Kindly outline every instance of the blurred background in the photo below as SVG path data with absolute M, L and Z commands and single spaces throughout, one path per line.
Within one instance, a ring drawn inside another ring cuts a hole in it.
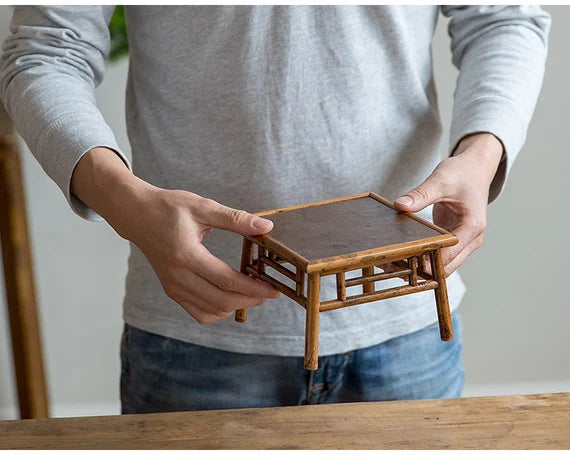
M 503 195 L 490 206 L 484 245 L 460 269 L 469 290 L 460 309 L 464 319 L 464 357 L 466 376 L 464 396 L 511 394 L 570 391 L 570 297 L 565 289 L 570 253 L 568 230 L 570 217 L 566 209 L 570 195 L 570 62 L 570 6 L 545 7 L 553 19 L 547 68 L 543 88 L 525 146 L 519 155 Z M 129 246 L 104 223 L 89 223 L 72 214 L 56 185 L 46 176 L 29 151 L 21 149 L 43 345 L 52 416 L 119 414 L 119 346 L 122 327 L 121 311 Z M 129 59 L 123 58 L 109 64 L 105 80 L 97 91 L 99 106 L 123 150 L 129 153 L 124 116 L 124 93 Z M 454 85 L 457 73 L 451 62 L 446 18 L 441 15 L 433 44 L 433 56 L 444 134 L 440 145 L 442 154 L 446 151 Z M 3 280 L 0 280 L 0 419 L 17 418 L 17 402 Z M 0 41 L 8 35 L 12 7 L 0 5 Z

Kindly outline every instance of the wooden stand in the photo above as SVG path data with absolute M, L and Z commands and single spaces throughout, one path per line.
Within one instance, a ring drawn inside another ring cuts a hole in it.
M 21 418 L 48 418 L 48 403 L 36 303 L 33 273 L 21 170 L 19 156 L 16 148 L 14 135 L 6 125 L 4 113 L 0 104 L 0 232 L 6 288 L 6 293 L 12 340 L 12 346 Z
M 322 312 L 434 289 L 441 339 L 446 341 L 454 338 L 440 248 L 455 245 L 459 241 L 454 235 L 414 214 L 398 212 L 391 203 L 373 192 L 287 208 L 258 213 L 274 222 L 274 229 L 267 235 L 244 237 L 240 272 L 269 283 L 281 292 L 301 305 L 306 311 L 305 369 L 312 370 L 318 369 L 318 350 L 319 316 Z M 321 277 L 336 274 L 337 299 L 321 302 L 320 295 Z M 376 291 L 375 282 L 392 278 L 403 278 L 408 284 Z M 266 273 L 267 265 L 291 282 L 290 286 Z M 236 311 L 236 322 L 247 322 L 247 308 Z M 347 297 L 347 288 L 361 285 L 362 293 Z M 362 269 L 361 277 L 346 279 L 346 272 Z M 392 271 L 376 273 L 375 268 L 389 263 Z M 253 253 L 253 244 L 257 244 L 257 257 Z M 292 264 L 294 272 L 283 264 Z

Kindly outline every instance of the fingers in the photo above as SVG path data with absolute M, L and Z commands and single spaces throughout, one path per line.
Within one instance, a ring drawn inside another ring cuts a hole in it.
M 394 205 L 396 209 L 403 211 L 416 212 L 421 210 L 428 206 L 438 202 L 447 196 L 445 190 L 445 185 L 440 173 L 436 169 L 424 182 L 404 195 L 395 200 Z
M 459 225 L 450 231 L 458 238 L 458 244 L 442 249 L 442 257 L 444 265 L 445 276 L 447 277 L 457 269 L 467 258 L 471 254 L 482 245 L 483 237 L 486 226 L 484 215 L 479 216 L 472 214 L 473 215 L 461 217 Z
M 190 266 L 194 272 L 214 285 L 223 290 L 240 294 L 251 297 L 262 298 L 277 298 L 281 294 L 275 288 L 264 282 L 253 279 L 237 271 L 210 253 L 204 245 L 198 243 L 193 252 L 192 263 Z
M 198 195 L 184 191 L 164 190 L 149 208 L 148 213 L 150 229 L 140 229 L 145 233 L 138 236 L 137 241 L 131 239 L 143 253 L 148 260 L 160 281 L 165 292 L 170 298 L 179 304 L 199 322 L 206 323 L 226 317 L 236 310 L 262 304 L 265 299 L 279 297 L 280 293 L 270 285 L 242 274 L 211 254 L 201 242 L 205 236 L 214 228 L 226 229 L 244 235 L 254 235 L 266 233 L 273 228 L 272 222 L 243 211 L 232 209 Z
M 197 321 L 204 324 L 226 318 L 238 309 L 247 308 L 262 304 L 266 299 L 279 297 L 280 293 L 269 284 L 249 277 L 237 271 L 210 253 L 201 242 L 203 235 L 213 228 L 219 228 L 235 232 L 242 235 L 256 235 L 268 232 L 274 227 L 272 222 L 243 211 L 230 208 L 209 199 L 196 197 L 189 206 L 194 223 L 199 223 L 201 235 L 190 240 L 179 254 L 168 256 L 169 265 L 164 274 L 161 282 L 167 295 L 179 304 Z
M 379 266 L 383 271 L 385 273 L 390 273 L 398 271 L 402 269 L 402 267 L 393 263 L 386 263 Z M 408 277 L 400 277 L 400 279 L 404 281 L 408 281 Z
M 466 240 L 457 244 L 454 249 L 447 248 L 442 250 L 442 257 L 444 264 L 444 272 L 446 277 L 447 277 L 457 270 L 470 255 L 476 250 L 482 246 L 484 234 L 480 234 L 474 239 L 470 241 Z M 423 269 L 429 274 L 432 275 L 431 264 L 424 255 L 421 260 Z M 401 267 L 388 263 L 381 266 L 382 269 L 387 273 L 399 270 Z M 405 277 L 401 280 L 408 281 Z
M 180 305 L 202 325 L 229 317 L 235 310 L 261 305 L 268 298 L 279 296 L 279 292 L 266 283 L 259 282 L 237 272 L 238 277 L 251 282 L 255 285 L 259 284 L 262 289 L 259 295 L 247 295 L 223 289 L 188 268 L 180 268 L 175 272 L 170 274 L 168 281 L 164 286 L 164 290 L 169 297 Z M 231 270 L 233 269 L 222 262 Z
M 453 157 L 442 161 L 425 181 L 394 202 L 394 207 L 399 211 L 417 212 L 435 203 L 433 213 L 434 222 L 454 234 L 459 240 L 457 244 L 442 250 L 442 257 L 447 276 L 458 268 L 474 250 L 481 246 L 482 238 L 486 225 L 486 217 L 488 193 L 488 182 L 480 179 L 472 172 L 463 159 Z M 430 268 L 428 263 L 425 268 Z
M 215 201 L 210 199 L 202 198 L 192 210 L 197 219 L 203 224 L 230 231 L 243 235 L 260 235 L 268 232 L 273 228 L 273 224 L 270 220 L 259 217 L 242 210 L 233 209 L 220 204 Z
M 201 277 L 194 273 L 189 273 L 185 280 L 185 288 L 181 292 L 179 298 L 181 305 L 189 307 L 189 311 L 199 323 L 207 323 L 226 318 L 238 309 L 254 307 L 262 304 L 266 300 L 263 298 L 256 298 L 222 290 Z M 203 314 L 193 315 L 193 311 Z
M 181 300 L 176 302 L 199 323 L 202 324 L 209 324 L 228 317 L 233 313 L 229 313 L 223 317 L 216 316 L 215 314 L 205 311 L 202 308 L 195 304 L 193 300 Z
M 459 268 L 467 258 L 469 256 L 476 250 L 482 246 L 483 240 L 483 234 L 481 234 L 460 251 L 460 253 L 456 256 L 448 263 L 444 267 L 445 276 L 447 277 Z
M 237 293 L 223 290 L 196 274 L 193 274 L 188 283 L 191 290 L 191 294 L 199 301 L 196 303 L 204 309 L 221 317 L 242 308 L 247 308 L 260 305 L 265 301 L 265 297 L 252 297 Z

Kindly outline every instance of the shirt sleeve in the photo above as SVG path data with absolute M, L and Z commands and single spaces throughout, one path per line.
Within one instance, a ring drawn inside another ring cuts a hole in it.
M 131 164 L 118 147 L 113 133 L 97 107 L 95 99 L 95 88 L 101 82 L 105 69 L 105 62 L 110 46 L 108 23 L 114 10 L 112 6 L 21 6 L 15 8 L 10 28 L 11 34 L 4 43 L 0 64 L 0 96 L 16 127 L 34 155 L 46 172 L 60 187 L 74 212 L 89 220 L 101 220 L 99 216 L 70 192 L 70 184 L 73 171 L 80 158 L 91 149 L 98 146 L 106 147 L 115 151 L 131 170 Z
M 512 165 L 526 138 L 527 129 L 535 107 L 542 83 L 547 51 L 547 39 L 551 21 L 549 14 L 536 6 L 442 6 L 443 15 L 450 17 L 449 30 L 453 62 L 459 72 L 454 98 L 453 115 L 450 134 L 450 151 L 454 150 L 461 139 L 470 134 L 482 132 L 492 133 L 502 141 L 505 153 L 490 189 L 489 202 L 493 201 L 501 192 Z

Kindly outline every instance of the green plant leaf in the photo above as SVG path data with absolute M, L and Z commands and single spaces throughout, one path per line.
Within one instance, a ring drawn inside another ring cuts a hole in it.
M 111 19 L 109 25 L 109 27 L 111 42 L 109 57 L 109 61 L 113 62 L 118 60 L 124 56 L 128 55 L 129 49 L 125 17 L 124 6 L 117 6 Z

